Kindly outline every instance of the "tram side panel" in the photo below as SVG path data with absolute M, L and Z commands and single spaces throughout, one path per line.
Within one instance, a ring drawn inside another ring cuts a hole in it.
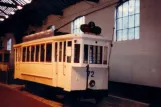
M 52 72 L 53 72 L 52 68 L 53 68 L 52 64 L 38 63 L 32 64 L 34 63 L 21 63 L 20 67 L 21 71 L 20 69 L 21 73 L 21 77 L 22 79 L 31 81 L 40 83 L 52 86 Z

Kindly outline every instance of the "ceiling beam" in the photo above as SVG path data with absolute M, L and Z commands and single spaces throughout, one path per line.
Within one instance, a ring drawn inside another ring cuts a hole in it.
M 13 4 L 3 3 L 5 2 L 0 2 L 0 6 L 3 6 L 16 8 L 17 6 Z
M 4 12 L 4 11 L 0 9 L 0 12 L 6 15 L 8 15 L 8 14 Z
M 23 5 L 19 4 L 14 0 L 11 1 L 18 6 L 22 6 L 23 8 Z

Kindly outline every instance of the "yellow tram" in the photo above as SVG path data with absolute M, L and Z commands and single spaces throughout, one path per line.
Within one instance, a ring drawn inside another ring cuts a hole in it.
M 108 73 L 109 61 L 111 46 L 111 41 L 107 40 L 105 37 L 91 34 L 83 34 L 79 35 L 73 34 L 65 34 L 67 35 L 54 36 L 28 41 L 18 44 L 14 45 L 15 53 L 15 71 L 14 78 L 29 81 L 46 85 L 56 88 L 59 88 L 67 92 L 82 92 L 89 91 L 93 92 L 97 91 L 97 93 L 101 93 L 108 90 Z

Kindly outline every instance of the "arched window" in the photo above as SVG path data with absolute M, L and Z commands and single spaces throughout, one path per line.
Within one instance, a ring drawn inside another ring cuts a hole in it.
M 10 38 L 7 42 L 7 50 L 11 50 L 11 47 L 12 43 L 10 42 L 12 42 Z
M 71 32 L 75 34 L 79 34 L 84 33 L 80 30 L 80 26 L 85 23 L 85 16 L 83 16 L 76 18 L 72 23 L 72 31 Z
M 139 34 L 140 30 L 140 0 L 130 0 L 120 5 L 116 8 L 116 25 L 115 40 L 118 41 L 130 40 L 139 39 L 140 37 L 140 32 Z

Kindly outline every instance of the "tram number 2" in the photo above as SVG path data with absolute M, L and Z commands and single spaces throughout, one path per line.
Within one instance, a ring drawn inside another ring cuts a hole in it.
M 94 77 L 94 71 L 90 71 L 91 78 L 92 77 Z

